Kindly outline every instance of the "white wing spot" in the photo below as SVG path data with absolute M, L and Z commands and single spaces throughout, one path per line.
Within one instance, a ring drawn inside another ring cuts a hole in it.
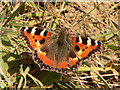
M 98 41 L 97 40 L 95 41 L 96 45 L 98 45 Z
M 28 27 L 25 27 L 24 31 L 27 31 L 28 29 Z
M 42 29 L 44 30 L 39 34 L 42 36 L 44 36 L 44 33 L 46 29 Z
M 82 43 L 82 39 L 80 35 L 79 37 L 79 43 L 81 44 Z
M 34 27 L 32 30 L 31 34 L 34 35 L 34 34 L 36 30 L 34 30 L 38 27 Z
M 88 36 L 87 45 L 91 45 L 91 40 Z

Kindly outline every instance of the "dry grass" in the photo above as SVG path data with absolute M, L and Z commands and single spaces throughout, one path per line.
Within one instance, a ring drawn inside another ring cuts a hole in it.
M 69 89 L 74 88 L 90 88 L 94 89 L 99 88 L 116 88 L 120 87 L 120 82 L 119 77 L 120 79 L 119 70 L 120 66 L 119 61 L 120 56 L 119 52 L 120 48 L 119 44 L 120 36 L 118 30 L 120 29 L 119 27 L 120 15 L 119 11 L 120 7 L 120 3 L 104 3 L 106 2 L 99 3 L 95 2 L 91 3 L 82 2 L 73 2 L 75 3 L 69 2 L 70 3 L 63 2 L 59 3 L 55 3 L 47 2 L 49 3 L 31 2 L 22 3 L 14 2 L 1 2 L 2 7 L 1 28 L 0 26 L 1 34 L 1 41 L 0 45 L 1 51 L 0 50 L 1 56 L 0 79 L 0 88 L 6 88 L 4 87 L 15 88 L 39 88 L 37 87 L 46 88 L 60 89 L 67 88 Z M 68 75 L 62 75 L 55 72 L 40 71 L 38 66 L 33 62 L 31 55 L 31 51 L 27 49 L 23 42 L 18 38 L 18 34 L 17 29 L 22 26 L 33 26 L 44 27 L 49 28 L 53 30 L 62 27 L 67 28 L 69 34 L 79 34 L 83 36 L 90 36 L 91 38 L 98 39 L 102 42 L 103 46 L 100 51 L 100 53 L 97 53 L 85 61 L 83 63 L 80 67 L 77 72 L 69 72 Z

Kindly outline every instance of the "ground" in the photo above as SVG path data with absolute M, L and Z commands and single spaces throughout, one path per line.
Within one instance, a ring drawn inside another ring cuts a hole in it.
M 81 2 L 57 2 L 59 3 L 51 2 L 46 3 L 42 2 L 25 2 L 27 3 L 19 2 L 1 2 L 2 8 L 1 27 L 2 28 L 1 35 L 1 45 L 0 43 L 2 59 L 0 70 L 1 74 L 0 75 L 2 81 L 0 85 L 1 88 L 8 87 L 13 88 L 17 87 L 18 88 L 28 88 L 44 87 L 56 89 L 59 88 L 93 88 L 91 89 L 100 88 L 111 88 L 115 87 L 116 88 L 120 87 L 119 82 L 120 84 L 119 77 L 120 79 L 119 72 L 119 68 L 120 48 L 119 43 L 120 37 L 119 33 L 120 13 L 120 3 L 118 2 Z M 22 26 L 36 26 L 40 27 L 51 28 L 52 30 L 58 32 L 54 29 L 58 29 L 58 31 L 62 28 L 67 28 L 66 30 L 68 34 L 76 35 L 80 35 L 85 37 L 88 36 L 95 39 L 100 41 L 102 44 L 100 51 L 94 54 L 83 62 L 79 69 L 75 72 L 69 72 L 68 75 L 62 75 L 55 72 L 40 71 L 39 67 L 33 62 L 32 57 L 32 51 L 27 49 L 23 41 L 18 38 L 18 34 L 17 29 Z

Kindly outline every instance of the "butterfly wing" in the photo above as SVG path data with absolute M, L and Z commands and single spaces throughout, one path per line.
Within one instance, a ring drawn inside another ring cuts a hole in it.
M 49 50 L 49 46 L 53 41 L 54 43 L 54 38 L 52 42 L 50 42 L 52 41 L 48 42 L 52 34 L 53 33 L 49 32 L 51 31 L 44 28 L 32 27 L 22 27 L 18 29 L 19 33 L 19 37 L 24 40 L 26 44 L 30 49 L 34 51 L 34 57 L 33 55 L 35 63 L 37 63 L 41 69 L 45 67 L 47 67 L 47 69 L 51 69 L 48 67 L 52 66 L 51 67 L 55 66 L 54 63 L 56 63 L 47 56 Z M 45 45 L 46 42 L 50 43 Z M 41 49 L 41 47 L 44 47 L 44 49 Z
M 50 31 L 44 28 L 30 27 L 23 27 L 19 29 L 19 35 L 25 42 L 28 47 L 34 51 L 34 62 L 37 63 L 41 70 L 57 71 L 62 73 L 62 72 L 66 73 L 67 72 L 66 70 L 68 65 L 67 64 L 67 58 L 68 54 L 66 53 L 68 53 L 66 49 L 67 49 L 67 47 L 65 44 L 64 46 L 66 46 L 66 47 L 60 48 L 58 49 L 59 46 L 57 46 L 58 44 L 58 39 L 56 39 L 57 37 L 57 35 L 52 34 Z M 59 57 L 60 55 L 62 56 L 63 54 L 63 58 Z M 64 49 L 66 52 L 65 54 Z M 61 50 L 63 51 L 60 51 Z M 59 59 L 60 58 L 62 59 Z
M 93 53 L 98 50 L 99 50 L 99 49 L 101 45 L 102 44 L 98 41 L 93 39 L 91 39 L 88 37 L 84 38 L 86 37 L 82 37 L 78 36 L 79 37 L 72 37 L 71 43 L 72 43 L 74 49 L 74 53 L 71 49 L 71 52 L 69 56 L 69 63 L 71 70 L 76 70 L 80 65 L 81 61 L 85 59 L 91 55 Z
M 92 39 L 88 37 L 83 37 L 80 36 L 76 37 L 72 37 L 72 43 L 75 49 L 76 56 L 77 55 L 80 59 L 84 59 L 89 56 L 96 51 L 99 50 L 99 49 L 101 45 L 101 43 L 99 41 Z
M 28 47 L 33 50 L 35 50 L 42 47 L 45 42 L 49 39 L 52 33 L 46 29 L 45 28 L 31 27 L 22 27 L 18 29 L 19 33 L 19 37 L 23 39 Z

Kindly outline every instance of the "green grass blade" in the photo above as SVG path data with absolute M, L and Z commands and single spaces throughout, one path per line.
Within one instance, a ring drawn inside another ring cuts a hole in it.
M 117 30 L 117 27 L 115 26 L 110 19 L 110 17 L 109 17 L 108 13 L 104 7 L 104 10 L 109 22 L 112 28 L 116 31 Z M 119 31 L 116 33 L 118 37 L 120 38 Z M 119 3 L 120 4 L 120 3 Z M 118 15 L 119 15 L 119 14 Z M 118 16 L 119 17 L 119 16 Z
M 90 11 L 85 15 L 84 14 L 83 18 L 81 18 L 78 22 L 73 25 L 74 27 L 79 23 L 87 16 L 93 11 L 95 10 L 93 9 L 95 9 L 100 5 L 104 2 L 102 2 L 99 4 Z
M 41 83 L 43 82 L 41 82 L 37 79 L 28 73 L 28 75 L 32 80 L 33 78 L 33 80 L 36 84 L 36 85 L 40 86 L 39 85 L 43 88 L 45 86 Z
M 118 3 L 113 6 L 108 10 L 109 12 L 120 5 L 120 2 Z
M 21 76 L 19 83 L 17 88 L 21 88 L 22 87 L 23 77 Z
M 53 14 L 54 15 L 57 3 L 57 0 L 56 0 L 55 5 L 53 12 Z M 52 16 L 51 22 L 50 25 L 50 30 L 52 28 L 53 16 Z
M 114 30 L 118 30 L 117 29 L 113 23 L 112 23 L 108 14 L 108 13 L 104 7 L 104 10 L 109 22 L 110 22 L 111 25 Z
M 96 71 L 96 70 L 93 66 L 86 62 L 86 65 L 91 68 L 91 70 L 95 72 L 98 76 L 104 83 L 109 90 L 111 90 L 108 84 L 104 78 L 100 75 L 98 71 Z
M 0 20 L 1 20 L 0 30 L 1 30 L 3 21 L 4 21 L 6 10 L 7 12 L 7 7 L 6 7 L 3 14 L 1 13 Z M 2 7 L 1 12 L 2 12 L 3 8 Z M 7 3 L 6 4 L 7 6 Z
M 105 33 L 99 36 L 92 38 L 96 40 L 97 39 L 99 39 L 111 34 L 115 33 L 116 35 L 117 31 L 116 29 L 116 31 Z
M 55 23 L 53 25 L 52 30 L 55 30 L 57 23 L 59 19 L 60 18 L 56 18 Z M 62 9 L 63 9 L 66 2 L 63 2 L 63 3 L 58 14 L 59 16 L 60 14 Z
M 100 75 L 98 71 L 97 72 L 91 64 L 91 69 L 96 73 L 105 84 L 108 89 L 111 90 L 108 84 L 104 78 Z
M 7 8 L 7 6 L 4 11 L 3 15 L 0 16 L 2 16 L 1 21 L 1 25 L 2 25 L 5 15 Z
M 39 11 L 37 7 L 34 2 L 29 2 L 34 8 L 37 12 L 39 17 L 41 16 L 41 12 L 40 14 Z
M 25 3 L 24 1 L 17 10 L 9 17 L 3 26 L 6 26 L 7 23 L 14 18 L 17 14 L 22 8 Z
M 110 44 L 108 45 L 104 45 L 111 49 L 115 51 L 120 50 L 120 47 L 118 46 L 114 46 Z

